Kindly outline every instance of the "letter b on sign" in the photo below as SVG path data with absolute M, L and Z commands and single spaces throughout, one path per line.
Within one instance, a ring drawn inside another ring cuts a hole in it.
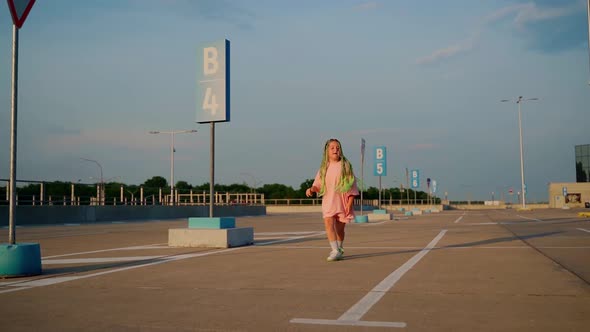
M 205 76 L 213 75 L 216 74 L 219 68 L 218 56 L 218 52 L 217 48 L 213 47 L 205 47 L 203 50 L 203 72 Z

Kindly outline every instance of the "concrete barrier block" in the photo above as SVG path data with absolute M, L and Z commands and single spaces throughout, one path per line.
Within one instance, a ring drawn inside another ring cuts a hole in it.
M 413 214 L 413 212 L 411 211 L 407 211 L 403 214 L 406 216 L 412 216 Z
M 392 220 L 392 214 L 379 214 L 373 213 L 368 215 L 369 221 L 377 221 Z
M 356 215 L 355 218 L 354 222 L 357 223 L 367 223 L 369 220 L 367 215 Z
M 374 214 L 387 214 L 387 211 L 384 209 L 376 209 L 371 212 Z
M 175 229 L 169 229 L 168 245 L 172 247 L 197 247 L 220 248 L 226 248 L 250 245 L 254 243 L 254 232 L 252 227 L 244 227 L 240 228 L 216 229 L 197 228 Z

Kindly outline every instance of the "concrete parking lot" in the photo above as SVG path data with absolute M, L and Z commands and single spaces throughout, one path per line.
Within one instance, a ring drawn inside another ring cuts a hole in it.
M 255 245 L 225 249 L 167 247 L 168 229 L 186 227 L 187 220 L 117 222 L 16 228 L 18 242 L 40 242 L 43 259 L 43 275 L 0 280 L 0 331 L 392 331 L 588 331 L 590 327 L 590 218 L 579 218 L 576 210 L 546 210 L 520 211 L 512 210 L 452 211 L 348 226 L 344 260 L 326 263 L 329 250 L 320 213 L 281 214 L 236 218 L 237 226 L 254 227 Z M 0 229 L 0 237 L 7 239 L 8 229 Z

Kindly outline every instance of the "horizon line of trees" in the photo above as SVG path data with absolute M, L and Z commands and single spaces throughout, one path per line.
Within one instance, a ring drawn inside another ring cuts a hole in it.
M 280 183 L 266 184 L 255 188 L 243 183 L 236 183 L 228 185 L 220 184 L 214 184 L 214 192 L 248 193 L 263 193 L 266 199 L 297 199 L 306 198 L 305 191 L 313 184 L 313 179 L 307 179 L 299 185 L 298 189 Z M 154 195 L 158 196 L 161 188 L 163 195 L 170 195 L 170 185 L 164 177 L 155 176 L 138 185 L 129 185 L 116 181 L 104 183 L 104 190 L 107 198 L 120 197 L 121 186 L 124 186 L 124 195 L 138 197 L 140 193 L 140 188 L 143 187 L 144 197 Z M 74 185 L 75 195 L 81 197 L 92 197 L 96 195 L 96 187 L 99 183 L 86 184 L 58 181 L 44 182 L 44 197 L 52 196 L 57 197 L 71 196 L 71 186 Z M 381 188 L 381 200 L 404 200 L 409 196 L 410 200 L 414 200 L 414 194 L 417 200 L 424 200 L 428 198 L 428 193 L 409 189 L 403 190 L 397 187 Z M 185 181 L 178 181 L 173 188 L 182 194 L 188 194 L 191 190 L 195 193 L 209 192 L 210 186 L 209 182 L 198 185 L 192 185 Z M 23 197 L 39 195 L 41 183 L 36 182 L 17 188 L 17 195 Z M 379 199 L 379 188 L 369 187 L 363 189 L 363 199 Z M 0 188 L 0 201 L 6 200 L 6 186 Z M 438 197 L 432 196 L 438 201 Z

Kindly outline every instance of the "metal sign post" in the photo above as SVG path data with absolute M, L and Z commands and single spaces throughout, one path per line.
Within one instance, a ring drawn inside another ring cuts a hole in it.
M 16 181 L 17 159 L 17 141 L 18 87 L 18 60 L 19 38 L 19 31 L 27 17 L 35 1 L 36 0 L 8 0 L 8 5 L 13 21 L 12 65 L 11 92 L 11 116 L 10 139 L 10 165 L 9 208 L 9 243 L 14 245 L 16 241 L 15 228 L 16 202 Z
M 15 244 L 16 240 L 15 230 L 16 198 L 16 186 L 17 144 L 17 107 L 18 85 L 18 29 L 15 23 L 13 29 L 12 60 L 11 98 L 11 116 L 10 139 L 10 162 L 9 213 L 9 244 Z
M 361 138 L 361 186 L 360 191 L 361 207 L 360 211 L 361 213 L 361 217 L 363 214 L 363 205 L 364 177 L 364 162 L 365 146 L 365 142 L 364 138 Z
M 417 195 L 416 191 L 420 186 L 419 170 L 415 169 L 413 170 L 411 170 L 411 177 L 412 179 L 411 184 L 411 188 L 414 189 L 414 205 L 418 204 L 417 203 L 416 201 L 417 199 Z
M 382 189 L 381 184 L 381 180 L 382 176 L 387 176 L 387 169 L 386 150 L 386 146 L 375 147 L 374 154 L 375 157 L 374 162 L 374 175 L 379 177 L 379 182 L 378 209 L 381 209 L 381 193 Z
M 216 122 L 230 122 L 230 44 L 229 40 L 225 39 L 220 41 L 208 44 L 202 48 L 202 51 L 198 52 L 198 63 L 201 70 L 198 71 L 198 106 L 196 117 L 196 122 L 201 123 L 210 123 L 211 132 L 210 161 L 210 196 L 209 217 L 213 218 L 213 209 L 215 200 L 214 193 L 215 123 Z
M 15 225 L 16 213 L 16 192 L 17 148 L 18 80 L 18 63 L 19 31 L 28 15 L 35 1 L 33 0 L 8 0 L 8 5 L 13 21 L 12 65 L 11 90 L 11 116 L 10 139 L 10 171 L 9 198 L 9 239 L 8 244 L 0 244 L 0 276 L 4 277 L 25 276 L 38 275 L 42 272 L 41 259 L 41 252 L 39 243 L 16 243 Z

